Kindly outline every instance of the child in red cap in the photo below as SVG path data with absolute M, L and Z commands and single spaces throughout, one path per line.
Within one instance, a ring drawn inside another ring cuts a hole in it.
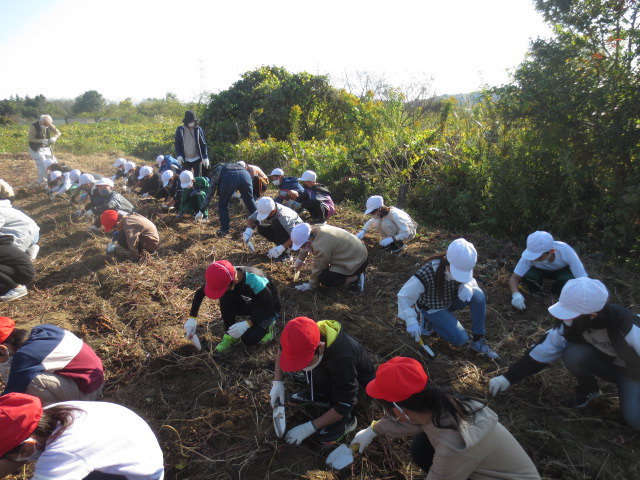
M 107 254 L 115 249 L 116 242 L 129 251 L 131 260 L 137 261 L 157 251 L 160 239 L 156 226 L 144 216 L 135 213 L 131 213 L 124 215 L 116 210 L 107 210 L 101 214 L 101 223 L 106 233 L 114 231 L 113 238 L 107 249 Z
M 196 333 L 197 317 L 200 306 L 205 296 L 215 300 L 220 299 L 220 310 L 225 329 L 222 340 L 214 350 L 219 353 L 226 353 L 240 339 L 247 345 L 254 345 L 258 343 L 266 343 L 273 338 L 275 326 L 281 308 L 275 283 L 260 270 L 254 267 L 234 266 L 225 259 L 211 263 L 205 273 L 205 284 L 195 292 L 189 317 L 184 326 L 186 337 L 194 342 L 197 348 L 201 347 Z M 236 321 L 238 316 L 250 318 L 247 320 Z

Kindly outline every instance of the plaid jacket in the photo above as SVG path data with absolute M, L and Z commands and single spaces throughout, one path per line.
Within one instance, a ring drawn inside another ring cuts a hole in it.
M 445 279 L 445 282 L 442 296 L 439 296 L 436 289 L 435 273 L 439 264 L 439 260 L 434 260 L 423 265 L 415 274 L 425 288 L 424 292 L 417 301 L 417 305 L 421 310 L 444 309 L 448 308 L 456 297 L 459 285 L 456 281 Z

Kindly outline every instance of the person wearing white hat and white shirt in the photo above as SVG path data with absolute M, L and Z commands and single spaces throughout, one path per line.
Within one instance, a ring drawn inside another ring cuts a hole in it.
M 444 340 L 456 346 L 464 345 L 469 342 L 469 336 L 453 312 L 467 306 L 470 307 L 472 336 L 470 347 L 477 352 L 486 355 L 490 358 L 498 358 L 498 354 L 489 348 L 485 340 L 486 298 L 473 276 L 473 270 L 477 261 L 477 253 L 474 245 L 463 238 L 459 238 L 450 243 L 446 252 L 428 258 L 426 262 L 404 285 L 398 293 L 398 317 L 405 322 L 407 332 L 416 342 L 420 341 L 422 335 L 429 335 L 435 331 Z
M 311 223 L 324 223 L 327 219 L 335 214 L 336 210 L 328 188 L 324 185 L 317 182 L 317 176 L 315 172 L 311 170 L 306 170 L 298 180 L 305 190 L 300 194 L 294 190 L 288 191 L 288 195 L 292 200 L 283 203 L 297 211 L 304 209 L 308 211 L 312 218 Z
M 276 203 L 283 203 L 289 200 L 294 200 L 294 194 L 288 193 L 293 190 L 299 195 L 304 192 L 304 188 L 298 181 L 298 177 L 285 176 L 285 172 L 280 168 L 275 168 L 269 175 L 270 183 L 279 188 L 279 194 L 274 199 Z
M 54 125 L 51 116 L 47 115 L 41 115 L 37 121 L 30 125 L 28 142 L 29 146 L 29 152 L 36 164 L 38 172 L 37 185 L 45 185 L 47 180 L 47 172 L 44 164 L 45 160 L 52 157 L 51 147 L 58 139 L 61 133 Z
M 50 189 L 49 193 L 50 197 L 59 196 L 67 192 L 71 188 L 72 184 L 70 176 L 70 172 L 62 172 L 57 170 L 50 173 Z
M 20 210 L 13 207 L 11 203 L 14 197 L 14 192 L 11 186 L 0 178 L 0 236 L 9 235 L 13 236 L 13 244 L 28 255 L 32 260 L 36 260 L 39 249 L 38 241 L 40 228 L 32 219 Z
M 162 208 L 168 211 L 175 209 L 179 209 L 182 195 L 182 188 L 179 175 L 171 169 L 168 169 L 161 173 L 161 178 L 163 189 L 166 193 L 166 196 Z
M 566 243 L 554 240 L 550 233 L 542 231 L 536 231 L 527 237 L 527 247 L 516 266 L 512 275 L 509 280 L 509 284 L 512 295 L 512 306 L 523 311 L 526 307 L 524 297 L 519 289 L 522 280 L 525 284 L 527 289 L 533 292 L 539 292 L 542 287 L 542 283 L 545 278 L 553 279 L 552 293 L 559 294 L 566 282 L 573 278 L 579 278 L 588 276 L 584 266 L 573 248 Z
M 518 361 L 511 365 L 505 374 L 492 378 L 489 383 L 490 394 L 495 395 L 508 389 L 511 384 L 540 371 L 558 359 L 562 359 L 568 370 L 576 377 L 577 383 L 574 394 L 568 397 L 565 404 L 577 408 L 582 408 L 601 394 L 597 378 L 617 384 L 623 418 L 634 430 L 640 430 L 640 318 L 628 309 L 608 301 L 609 294 L 604 284 L 598 280 L 583 277 L 567 281 L 563 288 L 558 302 L 547 309 L 557 321 L 556 326 L 546 332 L 545 337 Z
M 135 191 L 139 194 L 141 199 L 147 199 L 152 197 L 159 198 L 163 196 L 165 192 L 163 190 L 162 181 L 159 174 L 153 171 L 152 167 L 148 166 L 142 166 L 138 173 L 138 180 L 133 189 Z
M 126 176 L 125 167 L 127 160 L 121 157 L 116 159 L 113 165 L 114 168 L 116 168 L 116 172 L 111 178 L 114 182 L 121 178 L 125 177 Z
M 340 228 L 328 225 L 310 225 L 306 223 L 302 223 L 295 226 L 291 231 L 292 251 L 300 251 L 294 266 L 297 271 L 304 264 L 309 253 L 313 254 L 314 261 L 309 281 L 295 287 L 298 291 L 308 291 L 317 288 L 321 285 L 328 287 L 338 287 L 346 284 L 356 286 L 361 293 L 364 289 L 365 278 L 364 273 L 368 263 L 368 252 L 362 241 L 352 234 Z
M 243 241 L 248 245 L 255 230 L 262 236 L 277 245 L 268 251 L 267 256 L 278 261 L 289 260 L 289 255 L 288 251 L 292 243 L 290 238 L 291 232 L 296 225 L 303 223 L 298 214 L 293 210 L 283 205 L 277 205 L 271 197 L 261 197 L 257 203 L 257 210 L 247 218 L 247 227 L 243 235 Z
M 371 230 L 377 231 L 382 238 L 379 243 L 382 248 L 393 253 L 399 252 L 405 248 L 405 243 L 415 237 L 417 224 L 413 220 L 405 211 L 395 207 L 389 207 L 384 205 L 383 196 L 370 196 L 366 203 L 366 208 L 364 213 L 372 216 L 372 218 L 366 222 L 361 231 L 356 234 L 358 238 L 363 239 L 367 232 Z

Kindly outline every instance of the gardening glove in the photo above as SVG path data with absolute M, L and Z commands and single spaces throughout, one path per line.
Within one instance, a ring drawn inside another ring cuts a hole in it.
M 89 219 L 93 218 L 94 215 L 92 210 L 90 209 L 89 209 L 84 212 L 84 216 Z
M 311 284 L 307 283 L 303 283 L 303 284 L 296 286 L 296 290 L 303 292 L 306 291 L 310 291 L 314 289 L 314 288 Z
M 520 292 L 516 292 L 512 294 L 512 298 L 511 302 L 512 306 L 518 309 L 519 310 L 524 310 L 526 307 L 524 297 Z
M 417 342 L 421 341 L 420 340 L 421 333 L 422 329 L 419 323 L 414 323 L 407 325 L 406 330 L 409 335 Z
M 195 335 L 197 324 L 197 318 L 190 316 L 184 325 L 185 333 L 185 337 L 190 340 L 191 340 L 194 335 Z
M 144 199 L 145 199 L 150 197 L 149 193 L 145 193 L 139 198 Z
M 389 237 L 382 239 L 379 243 L 381 247 L 386 247 L 392 243 L 394 241 L 392 237 Z
M 106 253 L 109 254 L 113 252 L 116 248 L 117 247 L 117 243 L 113 242 L 109 242 L 106 248 Z
M 79 197 L 79 201 L 81 202 L 87 199 L 88 195 L 87 193 L 81 193 Z
M 253 233 L 254 232 L 252 228 L 246 228 L 246 229 L 243 234 L 243 241 L 244 243 L 248 243 L 252 237 Z
M 122 191 L 125 192 L 126 192 L 130 189 L 126 186 L 128 185 L 123 185 L 122 187 Z
M 362 229 L 355 235 L 358 239 L 362 240 L 364 237 L 366 233 L 366 230 Z
M 292 201 L 291 204 L 291 208 L 297 211 L 301 210 L 302 206 L 301 203 L 300 203 L 296 201 Z
M 200 211 L 195 214 L 195 220 L 198 221 L 202 219 L 203 219 L 203 212 Z
M 293 428 L 286 433 L 285 438 L 286 442 L 290 444 L 300 445 L 302 442 L 304 440 L 316 432 L 317 430 L 313 424 L 311 420 L 305 423 L 297 426 Z
M 490 379 L 489 384 L 489 390 L 492 395 L 495 396 L 499 393 L 505 391 L 509 388 L 511 384 L 509 380 L 502 375 Z
M 473 296 L 473 289 L 471 285 L 467 283 L 465 284 L 461 284 L 458 290 L 458 296 L 461 301 L 466 302 L 470 301 Z
M 182 156 L 178 156 L 177 159 L 178 162 L 180 166 L 183 166 L 184 161 Z
M 111 180 L 115 182 L 117 178 L 116 179 L 116 175 L 114 175 L 110 177 L 111 179 Z
M 227 334 L 234 338 L 239 338 L 249 329 L 251 325 L 247 321 L 235 322 L 227 331 Z
M 267 256 L 270 258 L 274 259 L 279 257 L 285 251 L 285 247 L 283 245 L 279 245 L 277 246 L 272 248 L 268 251 Z
M 75 220 L 79 220 L 85 213 L 84 211 L 80 210 L 78 210 L 72 214 L 73 219 Z
M 285 401 L 285 391 L 284 382 L 277 380 L 272 381 L 272 387 L 270 393 L 270 398 L 271 408 L 275 408 L 277 400 L 280 400 L 280 405 L 284 405 Z
M 361 454 L 364 450 L 378 434 L 372 429 L 376 422 L 374 421 L 368 428 L 360 430 L 361 431 L 357 432 L 350 444 L 350 446 L 357 444 L 359 444 L 358 452 Z
M 305 262 L 306 261 L 296 258 L 294 264 L 294 271 L 301 269 Z
M 208 158 L 206 158 L 202 160 L 202 165 L 203 163 L 204 168 L 209 168 L 210 163 Z

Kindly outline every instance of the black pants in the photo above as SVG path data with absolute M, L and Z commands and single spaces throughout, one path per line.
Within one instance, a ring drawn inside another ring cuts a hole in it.
M 10 290 L 20 285 L 29 284 L 35 277 L 35 270 L 32 261 L 28 255 L 13 244 L 1 244 L 0 249 L 0 295 L 4 295 Z
M 183 170 L 188 170 L 193 172 L 194 177 L 202 177 L 203 175 L 202 159 L 198 159 L 192 162 L 187 162 L 185 158 L 183 165 Z
M 326 220 L 328 213 L 328 208 L 325 204 L 318 200 L 310 200 L 308 201 L 300 202 L 302 208 L 307 210 L 310 214 L 312 218 L 312 222 L 322 222 Z
M 404 244 L 402 240 L 394 240 L 394 241 L 385 247 L 381 247 L 384 249 L 382 250 L 391 251 L 395 251 L 401 248 Z
M 259 234 L 268 240 L 275 243 L 276 245 L 280 245 L 289 240 L 290 236 L 289 234 L 278 220 L 273 220 L 271 225 L 258 225 L 257 229 Z
M 246 303 L 238 295 L 225 295 L 220 300 L 220 308 L 224 324 L 225 332 L 237 321 L 241 321 L 236 316 L 251 316 L 250 304 Z M 243 343 L 249 346 L 257 344 L 264 336 L 272 323 L 277 320 L 279 313 L 276 313 L 270 317 L 257 321 L 253 318 L 251 318 L 253 325 L 240 337 Z
M 127 477 L 122 475 L 117 475 L 109 474 L 101 472 L 94 471 L 84 478 L 83 480 L 127 480 Z
M 343 274 L 331 271 L 328 269 L 323 270 L 319 275 L 318 279 L 321 284 L 327 287 L 336 287 L 344 285 L 346 283 L 346 279 L 350 276 L 357 275 L 365 271 L 368 264 L 368 260 L 365 261 L 354 273 L 350 274 Z

